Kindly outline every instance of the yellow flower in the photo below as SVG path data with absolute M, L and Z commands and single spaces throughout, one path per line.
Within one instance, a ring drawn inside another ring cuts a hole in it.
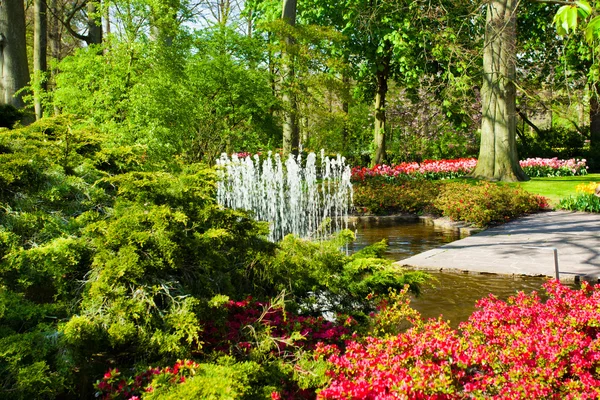
M 594 194 L 595 190 L 598 185 L 598 183 L 594 182 L 590 182 L 588 183 L 583 183 L 579 185 L 576 186 L 576 192 L 579 193 Z

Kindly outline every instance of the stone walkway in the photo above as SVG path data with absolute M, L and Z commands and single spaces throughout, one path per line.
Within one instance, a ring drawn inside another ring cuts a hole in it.
M 398 262 L 399 265 L 422 269 L 447 270 L 516 275 L 533 275 L 554 276 L 555 270 L 553 247 L 558 249 L 558 261 L 561 280 L 571 280 L 586 279 L 594 282 L 600 280 L 600 214 L 560 211 L 553 211 L 529 215 L 443 246 L 417 255 Z M 546 247 L 543 249 L 535 249 L 529 247 Z

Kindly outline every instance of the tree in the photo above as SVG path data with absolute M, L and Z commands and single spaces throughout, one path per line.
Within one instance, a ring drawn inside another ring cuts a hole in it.
M 528 180 L 527 176 L 520 167 L 517 153 L 515 136 L 516 128 L 516 87 L 514 82 L 515 78 L 516 48 L 516 22 L 517 0 L 491 0 L 486 7 L 486 23 L 483 66 L 482 109 L 481 144 L 478 163 L 471 176 L 483 179 L 507 181 L 517 181 Z
M 102 13 L 99 9 L 100 1 L 94 0 L 76 0 L 66 12 L 66 16 L 55 15 L 71 35 L 75 38 L 84 42 L 89 45 L 94 44 L 101 44 L 103 36 L 102 23 L 101 19 Z M 82 34 L 74 23 L 75 17 L 83 18 L 86 22 L 85 24 L 87 32 Z
M 45 0 L 35 0 L 34 4 L 34 76 L 35 82 L 34 103 L 36 120 L 42 119 L 43 111 L 41 101 L 41 92 L 46 90 L 45 77 L 44 75 L 47 69 L 47 9 Z
M 24 3 L 20 0 L 0 1 L 0 104 L 10 104 L 18 108 L 23 107 L 22 95 L 15 95 L 19 90 L 26 86 L 29 80 L 29 73 L 26 44 Z
M 284 77 L 283 86 L 283 105 L 284 109 L 283 132 L 283 149 L 285 153 L 297 152 L 299 145 L 299 133 L 297 117 L 297 105 L 296 98 L 293 87 L 295 83 L 294 56 L 292 48 L 294 44 L 294 38 L 288 33 L 285 39 L 285 45 L 283 65 Z M 296 0 L 283 0 L 282 20 L 291 27 L 294 27 L 296 22 L 297 4 Z

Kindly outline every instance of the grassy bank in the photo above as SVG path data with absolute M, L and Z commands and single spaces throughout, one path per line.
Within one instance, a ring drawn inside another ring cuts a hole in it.
M 532 178 L 530 181 L 525 182 L 507 183 L 511 186 L 518 186 L 531 193 L 540 195 L 548 198 L 552 207 L 554 207 L 559 204 L 560 199 L 576 194 L 575 187 L 583 183 L 596 182 L 600 183 L 600 174 L 589 174 L 583 176 L 549 177 Z

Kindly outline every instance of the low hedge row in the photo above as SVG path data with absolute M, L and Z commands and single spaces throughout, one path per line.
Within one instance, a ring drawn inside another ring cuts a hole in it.
M 522 189 L 498 185 L 487 182 L 478 182 L 474 184 L 462 182 L 451 182 L 418 180 L 420 181 L 405 181 L 400 184 L 367 181 L 354 184 L 354 204 L 357 212 L 363 214 L 373 214 L 380 215 L 407 212 L 414 213 L 430 213 L 437 215 L 444 216 L 456 221 L 462 221 L 477 226 L 484 227 L 494 223 L 503 222 L 521 215 L 542 210 L 548 207 L 547 200 L 543 197 L 531 194 Z

